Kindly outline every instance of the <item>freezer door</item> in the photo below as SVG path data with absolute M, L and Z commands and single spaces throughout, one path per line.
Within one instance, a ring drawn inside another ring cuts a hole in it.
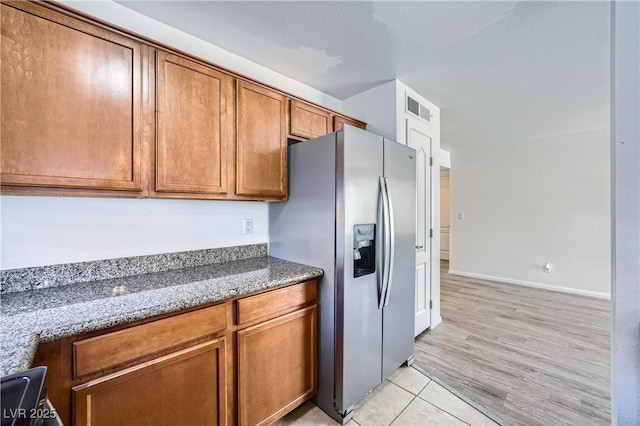
M 336 282 L 337 292 L 336 315 L 336 366 L 335 405 L 337 410 L 345 415 L 355 403 L 381 382 L 382 342 L 382 311 L 379 307 L 378 275 L 377 270 L 354 278 L 354 257 L 360 257 L 354 250 L 354 241 L 359 239 L 354 234 L 354 225 L 376 224 L 379 192 L 379 178 L 383 172 L 383 138 L 346 125 L 344 130 L 337 134 L 336 199 Z M 375 237 L 376 250 L 379 250 L 379 238 Z M 370 227 L 358 227 L 368 231 Z M 414 313 L 412 307 L 408 313 Z
M 415 150 L 390 140 L 384 139 L 384 173 L 387 183 L 392 225 L 394 229 L 393 235 L 391 259 L 391 275 L 385 297 L 383 312 L 383 320 L 382 379 L 387 378 L 402 364 L 412 357 L 414 352 L 415 255 L 416 203 L 415 175 L 416 171 Z

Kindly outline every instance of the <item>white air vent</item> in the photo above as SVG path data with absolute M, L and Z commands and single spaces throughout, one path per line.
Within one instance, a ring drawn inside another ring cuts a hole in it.
M 407 101 L 406 106 L 407 113 L 412 114 L 421 119 L 429 123 L 432 115 L 429 109 L 411 97 L 407 95 L 406 97 Z

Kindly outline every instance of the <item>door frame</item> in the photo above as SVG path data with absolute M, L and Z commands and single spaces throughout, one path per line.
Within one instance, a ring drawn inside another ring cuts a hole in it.
M 441 189 L 439 198 L 440 200 L 439 212 L 440 216 L 440 260 L 448 260 L 450 259 L 450 227 L 451 229 L 450 220 L 451 216 L 450 211 L 450 173 L 449 175 L 450 167 L 440 163 L 439 167 L 440 179 L 440 189 Z M 444 259 L 443 254 L 444 250 L 442 249 L 443 237 L 443 231 L 445 228 L 443 225 L 442 211 L 443 205 L 443 193 L 442 191 L 443 177 L 446 176 L 447 202 L 447 207 L 448 219 L 449 225 L 446 232 L 449 240 L 447 243 L 447 247 L 446 254 L 448 258 Z
M 439 135 L 436 129 L 432 125 L 405 114 L 405 143 L 409 146 L 409 131 L 410 127 L 416 129 L 430 138 L 430 153 L 431 161 L 429 169 L 430 177 L 430 204 L 429 202 L 430 222 L 429 226 L 433 231 L 433 236 L 429 239 L 430 249 L 429 257 L 430 267 L 429 275 L 430 281 L 430 299 L 433 306 L 429 309 L 430 315 L 430 324 L 427 329 L 432 329 L 441 323 L 440 308 L 440 224 L 439 210 L 440 206 L 439 198 L 440 196 L 440 181 L 438 151 L 439 153 Z M 439 171 L 437 173 L 433 172 L 435 168 Z

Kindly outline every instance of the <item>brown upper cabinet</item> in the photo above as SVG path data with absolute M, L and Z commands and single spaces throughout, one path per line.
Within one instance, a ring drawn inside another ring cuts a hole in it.
M 342 129 L 345 123 L 346 124 L 363 129 L 366 129 L 366 124 L 362 122 L 342 116 L 335 115 L 333 118 L 333 131 L 338 131 Z
M 242 80 L 237 80 L 237 184 L 236 193 L 240 195 L 276 198 L 285 198 L 287 193 L 287 146 L 286 123 L 286 108 L 287 98 L 279 93 Z
M 291 100 L 290 105 L 290 134 L 294 136 L 311 139 L 316 137 L 325 135 L 331 132 L 331 115 L 329 112 L 306 103 L 295 100 Z
M 227 194 L 230 190 L 229 168 L 233 169 L 234 82 L 233 77 L 193 61 L 158 50 L 156 61 L 157 89 L 156 97 L 155 191 L 200 194 Z
M 27 2 L 13 2 L 1 5 L 1 158 L 2 185 L 142 191 L 141 154 L 142 128 L 141 124 L 143 60 L 147 47 L 138 42 Z
M 346 122 L 364 128 L 364 124 L 298 99 L 291 99 L 287 94 L 176 50 L 97 21 L 54 2 L 7 1 L 1 3 L 0 132 L 0 182 L 5 193 L 24 194 L 220 199 L 279 201 L 287 198 L 287 136 L 302 140 L 327 134 Z

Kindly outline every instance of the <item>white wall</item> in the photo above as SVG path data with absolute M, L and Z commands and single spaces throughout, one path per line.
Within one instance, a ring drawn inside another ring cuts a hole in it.
M 367 130 L 373 133 L 380 135 L 389 139 L 396 140 L 397 135 L 396 128 L 396 118 L 397 112 L 395 100 L 396 98 L 396 80 L 390 81 L 343 100 L 342 105 L 345 114 L 358 118 L 367 122 Z
M 268 204 L 262 203 L 197 200 L 112 199 L 96 198 L 2 196 L 1 201 L 1 250 L 0 265 L 2 269 L 7 269 L 110 258 L 162 253 L 268 242 Z M 254 221 L 254 234 L 243 235 L 241 221 L 251 217 Z
M 0 196 L 1 232 L 1 246 L 0 267 L 4 269 L 128 256 L 268 242 L 268 211 L 266 203 L 251 202 L 113 199 Z M 341 110 L 341 101 L 306 85 L 140 14 L 112 1 L 76 2 L 64 0 L 65 4 L 139 34 L 189 53 L 332 109 Z M 241 223 L 244 218 L 254 218 L 254 236 L 243 236 Z
M 610 198 L 609 133 L 608 129 L 572 133 L 475 150 L 471 153 L 452 151 L 456 164 L 450 171 L 451 223 L 450 272 L 457 274 L 596 296 L 606 298 L 610 293 Z M 552 264 L 551 273 L 544 273 L 542 267 L 546 261 Z M 457 219 L 459 212 L 464 214 L 464 220 Z
M 277 88 L 332 109 L 341 110 L 341 101 L 318 90 L 242 57 L 134 11 L 110 0 L 92 1 L 82 1 L 62 0 L 61 3 L 130 31 L 196 56 L 246 76 L 271 85 Z
M 613 253 L 614 259 L 613 292 L 612 296 L 614 319 L 612 326 L 612 425 L 640 425 L 640 124 L 638 120 L 640 113 L 640 18 L 640 4 L 636 2 L 614 2 L 613 6 L 613 24 L 612 133 L 613 164 L 614 170 L 613 217 L 614 221 L 612 231 L 614 236 Z

